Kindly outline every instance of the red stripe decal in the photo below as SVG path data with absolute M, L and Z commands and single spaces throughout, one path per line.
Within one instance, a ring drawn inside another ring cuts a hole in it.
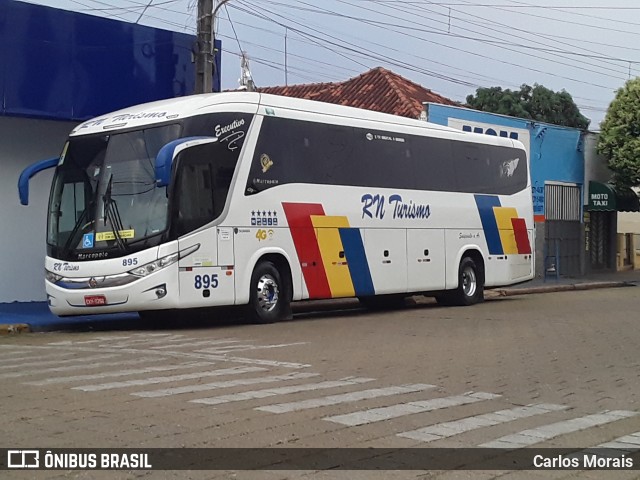
M 512 218 L 511 220 L 513 227 L 517 248 L 519 254 L 531 254 L 532 250 L 527 232 L 526 223 L 525 219 L 521 218 Z
M 323 263 L 314 229 L 310 215 L 325 215 L 322 204 L 288 203 L 283 202 L 282 205 L 284 210 L 301 267 L 303 275 L 309 294 L 309 298 L 331 298 L 331 292 Z

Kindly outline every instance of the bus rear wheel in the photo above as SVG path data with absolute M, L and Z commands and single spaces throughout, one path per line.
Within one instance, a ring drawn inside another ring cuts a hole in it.
M 277 267 L 271 261 L 262 261 L 257 264 L 252 275 L 249 308 L 249 313 L 250 319 L 256 323 L 271 323 L 285 319 L 290 315 L 290 301 L 281 275 Z
M 475 261 L 470 257 L 463 257 L 459 266 L 458 279 L 458 287 L 454 290 L 448 291 L 436 297 L 437 302 L 442 305 L 465 306 L 473 305 L 484 301 L 484 284 L 482 274 Z

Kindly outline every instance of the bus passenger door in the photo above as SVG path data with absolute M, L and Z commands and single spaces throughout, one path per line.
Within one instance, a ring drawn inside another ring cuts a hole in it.
M 364 240 L 365 250 L 376 294 L 402 293 L 407 291 L 407 241 L 405 229 L 365 229 L 364 234 Z
M 408 285 L 408 291 L 420 292 L 421 291 L 440 290 L 445 288 L 445 250 L 444 229 L 407 229 L 407 236 Z

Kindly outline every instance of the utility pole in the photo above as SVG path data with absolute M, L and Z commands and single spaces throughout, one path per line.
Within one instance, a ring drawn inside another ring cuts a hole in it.
M 240 86 L 245 88 L 248 91 L 255 91 L 255 86 L 250 70 L 248 54 L 242 50 L 241 55 L 241 77 L 239 81 Z
M 210 93 L 212 90 L 212 36 L 213 0 L 198 0 L 197 35 L 196 68 L 195 93 Z
M 197 37 L 196 68 L 195 93 L 212 93 L 212 81 L 214 69 L 215 30 L 214 32 L 215 18 L 218 11 L 228 0 L 221 0 L 214 9 L 213 6 L 213 0 L 198 0 Z

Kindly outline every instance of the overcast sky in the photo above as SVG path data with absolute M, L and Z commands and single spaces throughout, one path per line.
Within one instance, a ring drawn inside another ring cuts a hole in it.
M 216 35 L 223 40 L 222 89 L 236 89 L 240 75 L 240 50 L 247 51 L 254 81 L 257 86 L 343 81 L 377 66 L 383 66 L 433 91 L 457 101 L 463 101 L 479 87 L 497 86 L 516 89 L 522 84 L 539 84 L 556 91 L 565 90 L 571 94 L 585 116 L 592 120 L 590 128 L 596 130 L 617 90 L 627 80 L 640 74 L 640 2 L 633 0 L 450 0 L 321 0 L 231 0 L 219 10 Z M 28 0 L 35 3 L 188 33 L 195 33 L 197 0 Z

